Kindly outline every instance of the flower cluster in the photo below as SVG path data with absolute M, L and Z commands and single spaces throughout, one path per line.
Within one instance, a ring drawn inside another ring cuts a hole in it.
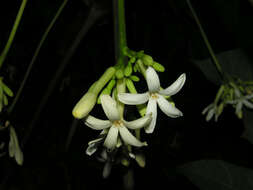
M 253 96 L 252 89 L 253 91 L 253 86 L 251 81 L 242 81 L 239 79 L 234 80 L 230 79 L 230 81 L 222 85 L 221 86 L 218 91 L 215 98 L 214 102 L 207 106 L 202 112 L 202 114 L 206 114 L 206 121 L 210 121 L 214 116 L 215 121 L 218 121 L 219 116 L 221 115 L 224 109 L 227 105 L 232 105 L 235 109 L 235 113 L 240 120 L 243 116 L 243 106 L 247 107 L 245 108 L 253 109 Z
M 106 151 L 107 156 L 110 166 L 115 157 L 117 151 L 125 155 L 121 160 L 122 165 L 129 165 L 127 160 L 134 159 L 143 168 L 145 164 L 145 156 L 136 149 L 132 153 L 132 147 L 140 147 L 147 146 L 147 142 L 140 141 L 140 132 L 142 128 L 149 134 L 154 132 L 157 118 L 157 106 L 169 117 L 176 118 L 184 115 L 175 105 L 171 98 L 174 95 L 180 91 L 184 84 L 187 76 L 184 74 L 180 75 L 177 80 L 165 89 L 161 87 L 159 78 L 157 72 L 164 72 L 164 67 L 160 64 L 153 61 L 152 57 L 147 55 L 142 52 L 137 52 L 129 51 L 127 55 L 129 57 L 129 61 L 127 65 L 117 65 L 108 69 L 99 80 L 94 83 L 80 101 L 76 105 L 72 111 L 75 118 L 82 119 L 87 126 L 95 130 L 101 130 L 101 131 L 97 139 L 90 141 L 86 150 L 86 155 L 93 155 L 98 149 L 102 147 L 102 152 Z M 141 117 L 131 121 L 127 121 L 124 117 L 124 109 L 125 105 L 136 105 Z M 137 93 L 134 83 L 140 80 L 138 76 L 131 74 L 134 72 L 140 72 L 146 80 L 148 91 L 143 93 Z M 103 120 L 95 117 L 89 114 L 96 103 L 101 104 L 103 110 L 108 120 Z

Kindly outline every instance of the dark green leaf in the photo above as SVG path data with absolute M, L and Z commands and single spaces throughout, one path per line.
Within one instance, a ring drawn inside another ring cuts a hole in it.
M 225 72 L 233 76 L 235 76 L 239 77 L 243 80 L 253 80 L 253 67 L 252 69 L 253 62 L 249 57 L 243 50 L 239 49 L 234 49 L 236 50 L 232 50 L 217 54 L 217 57 L 221 66 L 224 71 Z M 221 81 L 218 73 L 215 66 L 212 62 L 211 59 L 207 59 L 203 60 L 195 60 L 193 61 L 196 66 L 201 70 L 206 77 L 207 79 L 216 84 L 221 84 Z
M 202 190 L 248 190 L 253 189 L 253 171 L 249 169 L 230 164 L 220 160 L 199 160 L 201 161 L 196 161 L 186 164 L 179 168 L 180 173 L 184 174 L 186 176 L 196 185 Z

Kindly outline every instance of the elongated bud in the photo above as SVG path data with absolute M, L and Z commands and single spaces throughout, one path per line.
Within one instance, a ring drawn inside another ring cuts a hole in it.
M 132 93 L 136 94 L 137 92 L 135 87 L 132 81 L 133 80 L 131 80 L 127 78 L 126 81 L 126 85 L 130 93 Z
M 91 110 L 92 110 L 96 103 L 97 95 L 97 94 L 91 92 L 87 92 L 79 101 L 75 106 L 72 112 L 73 116 L 78 119 L 81 119 L 88 115 Z
M 94 83 L 93 84 L 88 91 L 78 102 L 75 106 L 72 111 L 72 115 L 76 118 L 79 119 L 83 118 L 89 114 L 89 113 L 93 108 L 95 106 L 98 94 L 110 80 L 111 80 L 115 73 L 116 69 L 113 67 L 109 67 L 99 79 L 99 80 Z
M 164 66 L 158 63 L 159 62 L 154 62 L 153 66 L 152 66 L 156 71 L 160 72 L 164 72 L 165 70 Z
M 129 77 L 132 81 L 137 82 L 140 80 L 139 77 L 135 76 L 136 75 L 132 75 Z
M 135 72 L 139 71 L 140 72 L 139 68 L 138 65 L 139 64 L 135 64 L 133 68 L 134 72 Z
M 147 66 L 153 66 L 154 62 L 152 57 L 148 55 L 144 54 L 141 59 L 143 63 Z
M 100 104 L 101 104 L 101 96 L 103 95 L 107 95 L 105 94 L 110 95 L 112 90 L 116 83 L 117 82 L 113 79 L 112 79 L 100 94 L 98 100 L 97 98 L 97 103 Z
M 109 67 L 99 79 L 96 83 L 96 84 L 93 89 L 92 92 L 95 92 L 93 93 L 98 94 L 110 80 L 111 80 L 115 73 L 116 69 L 113 67 Z
M 132 64 L 130 63 L 128 63 L 124 70 L 124 74 L 127 78 L 128 77 L 132 74 Z

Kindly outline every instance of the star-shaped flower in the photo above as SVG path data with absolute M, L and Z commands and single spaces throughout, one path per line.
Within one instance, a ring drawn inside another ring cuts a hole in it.
M 144 127 L 150 123 L 151 119 L 151 114 L 149 114 L 139 119 L 132 121 L 128 122 L 120 118 L 119 110 L 118 112 L 116 101 L 108 95 L 104 95 L 102 96 L 101 97 L 101 101 L 102 107 L 106 115 L 109 120 L 104 120 L 98 119 L 90 115 L 87 116 L 84 121 L 86 125 L 93 129 L 97 130 L 101 130 L 109 128 L 109 130 L 104 142 L 104 146 L 111 150 L 114 149 L 117 143 L 118 137 L 118 133 L 119 133 L 122 140 L 127 144 L 138 147 L 145 146 L 147 145 L 146 142 L 141 142 L 135 137 L 131 134 L 127 128 L 135 130 Z
M 242 117 L 242 109 L 243 105 L 247 107 L 248 108 L 253 109 L 253 105 L 249 100 L 253 98 L 253 94 L 251 94 L 244 96 L 242 95 L 239 89 L 235 88 L 234 90 L 235 94 L 235 100 L 229 101 L 226 102 L 229 104 L 235 105 L 236 110 L 235 113 L 240 117 Z
M 172 84 L 168 87 L 166 89 L 160 90 L 160 83 L 158 75 L 152 67 L 148 67 L 146 71 L 146 79 L 148 87 L 148 92 L 140 94 L 122 93 L 117 96 L 122 103 L 130 105 L 135 105 L 142 104 L 148 101 L 147 109 L 146 114 L 148 114 L 152 113 L 152 120 L 150 124 L 150 125 L 145 128 L 146 133 L 152 133 L 154 129 L 156 124 L 157 112 L 157 104 L 164 113 L 168 116 L 174 118 L 178 117 L 183 115 L 182 112 L 166 100 L 164 96 L 171 96 L 175 94 L 180 91 L 184 84 L 186 79 L 186 75 L 184 74 L 180 75 L 178 79 Z

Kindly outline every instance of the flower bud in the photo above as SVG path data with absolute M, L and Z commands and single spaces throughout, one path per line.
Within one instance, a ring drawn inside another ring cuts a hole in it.
M 154 63 L 153 58 L 151 56 L 144 54 L 141 59 L 145 65 L 150 66 L 152 66 Z
M 116 71 L 115 74 L 117 79 L 121 79 L 124 78 L 124 71 L 123 73 L 122 69 L 120 69 Z
M 135 76 L 136 75 L 132 75 L 129 77 L 132 81 L 137 82 L 140 80 L 139 77 Z
M 75 118 L 80 119 L 81 119 L 88 115 L 91 110 L 92 110 L 96 103 L 97 95 L 97 94 L 91 92 L 87 92 L 79 101 L 75 106 L 73 110 L 72 109 L 72 114 Z
M 136 89 L 132 81 L 133 80 L 131 80 L 127 78 L 126 81 L 126 85 L 130 93 L 137 93 Z
M 156 71 L 160 72 L 164 72 L 165 70 L 164 66 L 158 63 L 159 62 L 154 62 L 153 66 L 152 66 Z
M 132 64 L 130 63 L 128 63 L 124 70 L 124 74 L 127 78 L 128 77 L 132 74 Z

